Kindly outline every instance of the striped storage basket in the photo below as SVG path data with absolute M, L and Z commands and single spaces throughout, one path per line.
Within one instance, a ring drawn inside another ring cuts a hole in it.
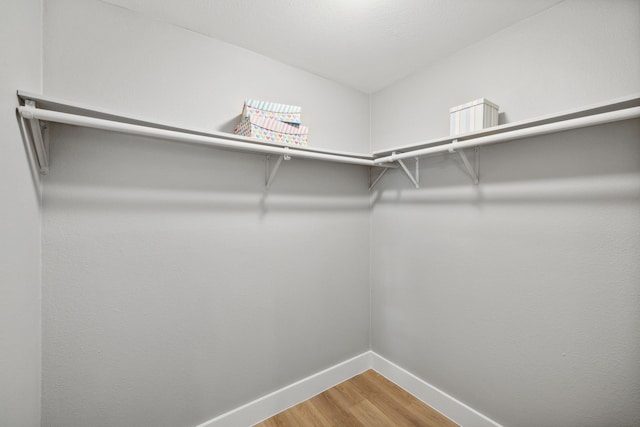
M 244 116 L 241 122 L 234 129 L 235 134 L 261 139 L 271 142 L 299 146 L 307 146 L 307 141 L 308 127 L 297 125 L 293 125 L 274 119 L 252 114 L 248 116 Z
M 242 116 L 244 117 L 248 116 L 265 118 L 266 119 L 273 119 L 292 124 L 301 124 L 301 108 L 302 107 L 249 99 L 245 101 Z
M 457 106 L 450 109 L 450 135 L 456 135 L 480 130 L 498 125 L 499 106 L 485 98 L 481 98 L 462 105 Z

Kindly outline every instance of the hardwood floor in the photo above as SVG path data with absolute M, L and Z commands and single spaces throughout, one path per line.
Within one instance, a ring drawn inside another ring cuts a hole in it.
M 348 427 L 458 427 L 455 423 L 417 399 L 373 370 L 369 370 L 256 425 L 255 427 L 331 427 L 335 426 Z

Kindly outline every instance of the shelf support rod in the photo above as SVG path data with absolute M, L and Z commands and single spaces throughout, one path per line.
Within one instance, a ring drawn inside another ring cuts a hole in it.
M 390 168 L 383 168 L 382 170 L 375 179 L 371 182 L 371 173 L 373 168 L 370 168 L 370 182 L 369 191 L 371 191 L 379 181 L 385 174 L 389 169 Z
M 269 190 L 278 171 L 280 167 L 283 160 L 287 161 L 291 159 L 291 156 L 287 153 L 289 149 L 288 147 L 284 147 L 285 155 L 279 156 L 272 170 L 269 173 L 270 165 L 270 155 L 267 155 L 266 160 L 266 173 L 267 177 L 265 185 L 265 190 Z
M 266 181 L 265 184 L 265 190 L 269 190 L 284 158 L 286 156 L 279 156 L 272 170 L 269 171 L 270 167 L 270 157 L 271 156 L 267 155 L 266 166 L 268 176 Z
M 464 165 L 472 179 L 474 184 L 478 185 L 479 182 L 478 171 L 479 166 L 478 147 L 475 147 L 475 168 L 471 165 L 463 149 L 456 150 L 454 147 L 450 147 L 448 151 L 452 153 L 457 152 L 462 160 Z M 452 145 L 455 145 L 457 142 L 457 140 L 452 141 Z
M 475 148 L 474 146 L 475 158 L 475 165 L 474 163 L 476 176 L 477 179 L 475 183 L 477 185 L 479 182 L 479 168 L 480 164 L 479 153 L 480 147 L 476 146 Z
M 396 160 L 400 165 L 404 171 L 407 176 L 415 186 L 416 188 L 420 188 L 419 185 L 419 181 L 417 180 L 418 176 L 414 177 L 401 159 Z M 418 167 L 418 160 L 416 156 L 416 167 Z M 393 155 L 397 154 L 394 151 Z
M 38 165 L 39 172 L 42 174 L 47 174 L 49 170 L 49 152 L 48 148 L 49 144 L 48 137 L 48 128 L 46 124 L 40 122 L 40 120 L 28 114 L 21 115 L 28 121 L 31 133 L 31 140 L 35 153 Z M 27 110 L 35 110 L 36 106 L 34 100 L 25 100 L 25 106 Z

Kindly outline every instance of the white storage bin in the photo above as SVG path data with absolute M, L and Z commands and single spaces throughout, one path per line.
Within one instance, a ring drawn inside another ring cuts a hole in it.
M 450 111 L 450 135 L 455 135 L 475 131 L 498 125 L 498 114 L 499 106 L 484 98 L 482 98 L 451 108 Z

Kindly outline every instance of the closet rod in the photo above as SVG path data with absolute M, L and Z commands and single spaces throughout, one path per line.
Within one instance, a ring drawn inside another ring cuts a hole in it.
M 414 158 L 439 153 L 448 152 L 502 142 L 574 129 L 636 118 L 640 117 L 640 107 L 629 108 L 577 118 L 546 124 L 534 126 L 522 129 L 460 141 L 455 140 L 450 143 L 432 147 L 400 153 L 395 153 L 388 156 L 377 158 L 373 161 L 378 165 L 397 161 L 408 158 Z
M 395 167 L 395 165 L 384 165 L 376 164 L 373 160 L 339 155 L 306 151 L 292 147 L 276 147 L 249 143 L 213 137 L 186 133 L 101 119 L 25 106 L 21 106 L 17 108 L 24 119 L 30 120 L 37 119 L 45 121 L 92 128 L 175 141 L 262 153 L 312 159 L 359 165 L 382 167 Z

